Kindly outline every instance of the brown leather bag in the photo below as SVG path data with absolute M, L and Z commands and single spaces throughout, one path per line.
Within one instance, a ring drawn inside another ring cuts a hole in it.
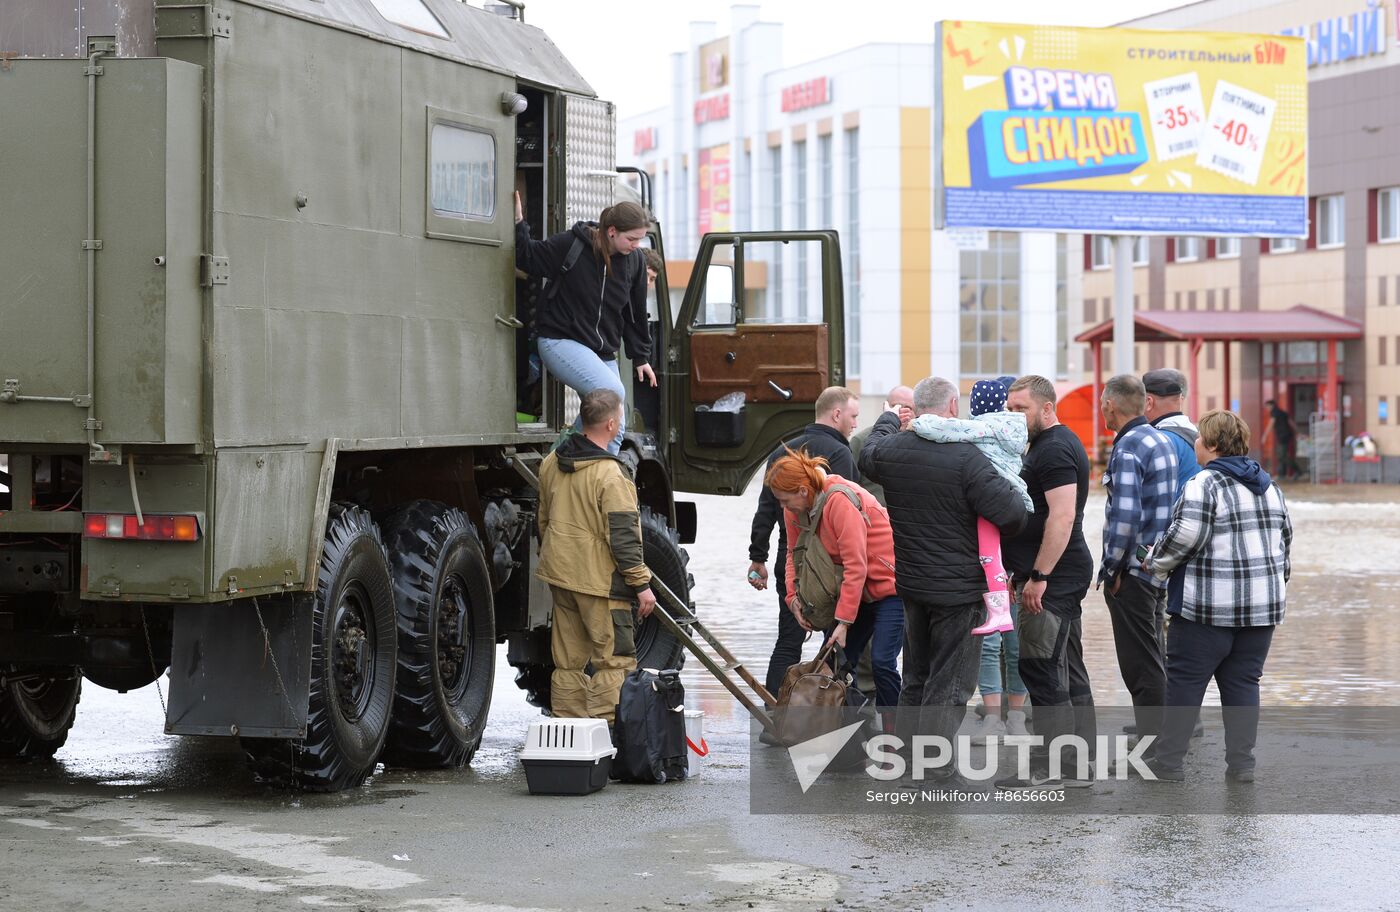
M 791 665 L 785 674 L 779 692 L 774 716 L 777 738 L 785 745 L 790 746 L 836 730 L 843 725 L 848 679 L 834 670 L 835 643 L 829 641 L 814 660 Z

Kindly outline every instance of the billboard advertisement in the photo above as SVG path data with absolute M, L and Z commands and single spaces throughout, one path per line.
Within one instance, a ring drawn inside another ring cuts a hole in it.
M 939 24 L 938 96 L 941 107 L 940 226 L 1124 234 L 1307 236 L 1307 53 L 1302 39 L 1248 34 L 1057 27 L 947 21 Z

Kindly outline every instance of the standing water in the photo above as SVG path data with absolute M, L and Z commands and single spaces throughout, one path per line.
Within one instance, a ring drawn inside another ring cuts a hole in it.
M 1294 529 L 1292 569 L 1285 620 L 1276 633 L 1261 686 L 1264 703 L 1380 705 L 1400 703 L 1400 529 L 1400 488 L 1391 486 L 1285 487 Z M 775 590 L 755 591 L 747 582 L 749 531 L 760 487 L 756 481 L 739 497 L 698 497 L 699 539 L 689 547 L 697 610 L 711 630 L 762 680 L 775 637 L 778 601 Z M 1102 593 L 1091 588 L 1084 602 L 1083 641 L 1096 703 L 1126 707 L 1131 702 L 1118 671 L 1109 617 Z M 685 670 L 687 691 L 700 696 L 711 727 L 719 719 L 744 716 L 744 711 L 698 663 L 690 660 Z M 1104 496 L 1095 490 L 1086 505 L 1084 531 L 1096 564 L 1100 553 Z M 818 640 L 815 636 L 807 643 L 806 657 L 814 655 Z M 1206 703 L 1219 704 L 1213 684 Z M 776 551 L 776 534 L 769 554 Z

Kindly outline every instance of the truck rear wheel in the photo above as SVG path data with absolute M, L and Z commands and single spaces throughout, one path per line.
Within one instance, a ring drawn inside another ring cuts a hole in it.
M 312 791 L 335 791 L 358 785 L 372 773 L 386 739 L 394 690 L 396 643 L 394 601 L 386 551 L 379 530 L 365 510 L 338 504 L 332 506 L 319 571 L 313 614 L 312 661 L 306 732 L 304 740 L 244 739 L 243 744 L 256 773 L 267 780 Z
M 419 500 L 400 507 L 385 522 L 398 622 L 398 668 L 392 720 L 384 755 L 386 763 L 415 767 L 459 767 L 470 762 L 481 741 L 492 694 L 496 646 L 490 573 L 476 529 L 461 511 L 433 501 Z
M 643 506 L 640 511 L 644 559 L 648 567 L 693 613 L 695 609 L 690 597 L 693 579 L 688 570 L 689 554 L 680 546 L 678 533 L 667 525 L 666 519 Z M 679 641 L 654 618 L 644 619 L 634 616 L 637 663 L 639 668 L 676 669 L 683 667 L 686 653 Z
M 81 690 L 81 677 L 75 668 L 70 675 L 37 674 L 10 671 L 3 674 L 4 684 L 0 688 L 0 758 L 29 759 L 48 759 L 63 746 L 74 721 Z
M 690 555 L 680 546 L 678 533 L 669 527 L 663 518 L 644 506 L 640 511 L 644 561 L 653 572 L 694 613 L 695 609 L 690 597 L 693 578 L 687 568 Z M 642 619 L 634 614 L 634 633 L 637 667 L 642 668 L 683 668 L 685 655 L 684 648 L 656 619 Z M 518 671 L 514 682 L 526 692 L 528 702 L 548 712 L 550 708 L 550 683 L 553 666 L 548 660 L 548 634 L 544 631 L 540 643 L 533 643 L 526 659 L 513 662 Z M 541 658 L 538 662 L 528 661 L 535 657 Z

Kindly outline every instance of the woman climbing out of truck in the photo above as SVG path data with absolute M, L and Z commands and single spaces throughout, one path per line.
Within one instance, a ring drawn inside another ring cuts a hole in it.
M 549 283 L 535 319 L 539 353 L 548 371 L 582 396 L 598 388 L 609 388 L 626 398 L 617 358 L 622 343 L 635 368 L 637 380 L 657 385 L 650 360 L 652 346 L 647 310 L 647 275 L 641 247 L 650 221 L 643 207 L 626 201 L 604 209 L 596 222 L 577 222 L 571 229 L 542 240 L 533 240 L 517 191 L 515 198 L 516 267 Z M 625 428 L 621 425 L 608 450 L 618 454 Z

